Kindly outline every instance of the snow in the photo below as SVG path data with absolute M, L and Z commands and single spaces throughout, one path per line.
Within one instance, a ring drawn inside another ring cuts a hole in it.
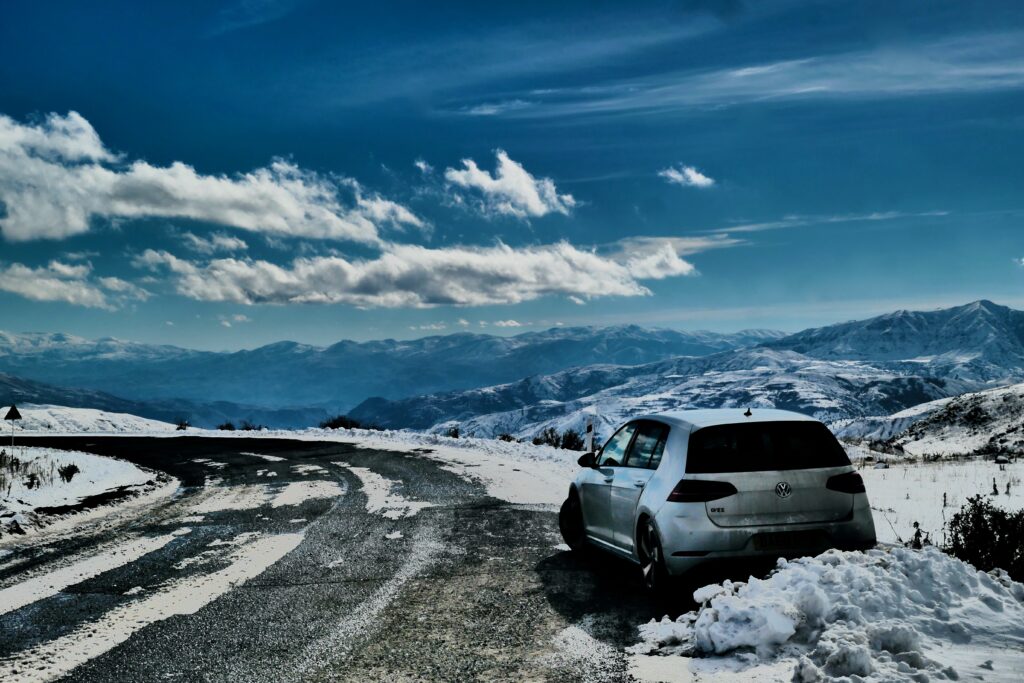
M 178 615 L 193 614 L 225 593 L 257 576 L 298 546 L 303 540 L 302 532 L 248 539 L 227 556 L 228 566 L 218 571 L 170 581 L 106 612 L 96 620 L 75 627 L 63 636 L 10 655 L 0 661 L 0 680 L 33 683 L 55 680 L 66 675 L 77 667 L 113 649 L 150 624 Z
M 346 468 L 358 477 L 361 483 L 361 489 L 367 498 L 366 509 L 370 514 L 379 514 L 386 518 L 395 520 L 414 516 L 423 508 L 432 507 L 433 503 L 408 500 L 395 490 L 400 487 L 401 483 L 384 477 L 366 468 L 351 466 L 345 463 L 338 462 L 334 465 Z
M 16 423 L 16 432 L 77 434 L 86 433 L 129 433 L 174 432 L 177 425 L 124 413 L 116 413 L 86 408 L 73 408 L 50 405 L 26 405 L 18 407 L 23 419 Z M 0 407 L 1 414 L 6 414 L 8 407 Z M 4 425 L 9 436 L 10 430 L 9 423 Z
M 35 508 L 74 505 L 86 498 L 122 487 L 128 487 L 137 493 L 156 488 L 157 475 L 124 460 L 81 452 L 16 446 L 13 454 L 21 463 L 18 473 L 5 467 L 0 472 L 0 532 L 5 532 L 15 523 L 25 530 L 45 524 L 51 520 L 35 512 Z M 66 465 L 74 465 L 80 470 L 65 482 L 59 474 L 59 468 Z M 29 476 L 34 473 L 38 483 L 29 489 Z M 10 456 L 10 445 L 2 449 Z
M 795 674 L 770 679 L 760 672 L 759 680 L 815 681 L 843 677 L 867 681 L 903 680 L 913 678 L 947 680 L 982 675 L 987 680 L 1015 680 L 1024 663 L 1024 586 L 1001 575 L 986 574 L 933 548 L 917 551 L 900 547 L 860 552 L 829 551 L 814 558 L 779 561 L 778 569 L 766 579 L 706 586 L 693 594 L 703 607 L 673 620 L 652 621 L 640 627 L 640 642 L 630 650 L 637 655 L 683 655 L 677 665 L 685 670 L 696 662 L 731 670 L 782 662 L 792 664 Z
M 1024 461 L 1001 466 L 989 461 L 977 459 L 966 461 L 944 461 L 929 463 L 893 463 L 886 469 L 860 469 L 872 508 L 877 536 L 880 542 L 897 543 L 908 540 L 913 533 L 913 522 L 919 522 L 922 531 L 929 532 L 932 541 L 940 544 L 945 541 L 944 528 L 953 515 L 974 495 L 985 495 L 994 505 L 1011 510 L 1024 509 Z M 994 479 L 1000 494 L 991 496 Z M 1005 494 L 1007 483 L 1010 483 L 1010 495 Z M 943 494 L 946 494 L 946 506 L 943 508 Z
M 346 492 L 336 481 L 304 481 L 289 483 L 277 492 L 272 502 L 273 508 L 292 505 L 299 505 L 308 500 L 317 499 L 329 499 L 343 496 Z

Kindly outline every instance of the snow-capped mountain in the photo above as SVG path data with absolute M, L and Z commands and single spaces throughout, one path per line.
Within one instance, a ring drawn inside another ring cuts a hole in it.
M 849 439 L 859 438 L 874 442 L 875 447 L 884 450 L 892 450 L 919 457 L 988 454 L 1001 454 L 1024 455 L 1024 383 L 960 395 L 955 397 L 922 405 L 886 418 L 876 418 L 871 421 L 856 421 L 842 429 L 837 430 L 837 435 Z M 865 428 L 872 424 L 881 425 L 887 421 L 891 428 L 875 432 Z
M 889 413 L 901 408 L 969 390 L 973 385 L 960 380 L 906 375 L 860 361 L 814 359 L 794 352 L 759 347 L 692 359 L 675 359 L 636 367 L 592 366 L 480 389 L 392 401 L 373 398 L 351 411 L 354 418 L 388 427 L 435 429 L 457 422 L 466 434 L 493 436 L 505 432 L 529 438 L 545 427 L 580 429 L 591 417 L 607 429 L 632 415 L 675 409 L 706 407 L 772 407 L 789 409 L 829 419 Z
M 998 305 L 986 300 L 981 300 L 966 305 L 934 311 L 918 312 L 902 310 L 862 321 L 854 321 L 808 330 L 764 343 L 769 348 L 794 351 L 814 358 L 858 360 L 907 364 L 903 371 L 916 374 L 985 381 L 1004 381 L 1008 378 L 1024 378 L 1024 312 Z
M 1024 313 L 983 300 L 946 310 L 927 312 L 900 311 L 871 319 L 818 328 L 767 341 L 757 347 L 727 351 L 698 358 L 679 358 L 631 367 L 595 365 L 489 387 L 398 400 L 370 399 L 351 412 L 358 419 L 391 427 L 437 429 L 457 421 L 466 432 L 487 436 L 505 432 L 528 437 L 546 426 L 579 428 L 591 414 L 608 424 L 642 412 L 691 407 L 776 407 L 793 409 L 832 421 L 853 417 L 885 415 L 927 402 L 1024 378 Z M 896 425 L 909 425 L 916 415 L 857 428 L 891 436 Z
M 463 333 L 404 341 L 340 342 L 328 347 L 316 347 L 287 341 L 233 353 L 215 353 L 105 339 L 93 341 L 62 334 L 0 334 L 0 371 L 28 379 L 90 390 L 109 391 L 115 386 L 118 395 L 131 400 L 181 399 L 205 402 L 215 400 L 278 408 L 286 406 L 323 406 L 333 411 L 348 409 L 371 395 L 396 398 L 423 393 L 473 388 L 595 363 L 636 365 L 678 356 L 698 356 L 750 346 L 781 337 L 781 332 L 754 330 L 728 334 L 650 329 L 635 326 L 558 328 L 508 337 Z

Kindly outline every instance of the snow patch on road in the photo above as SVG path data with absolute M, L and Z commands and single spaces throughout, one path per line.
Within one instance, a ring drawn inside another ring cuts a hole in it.
M 817 681 L 837 677 L 862 677 L 856 680 L 880 681 L 921 677 L 952 679 L 981 675 L 987 680 L 1013 680 L 1024 667 L 1024 586 L 1001 574 L 986 574 L 933 548 L 920 551 L 892 548 L 864 553 L 829 551 L 817 557 L 779 562 L 779 568 L 767 579 L 707 586 L 695 592 L 694 597 L 703 607 L 673 620 L 652 621 L 640 627 L 641 642 L 630 650 L 635 654 L 702 656 L 706 665 L 747 672 L 751 666 L 790 662 L 797 673 L 777 680 Z M 687 670 L 695 660 L 682 658 L 678 665 Z M 992 671 L 983 666 L 992 659 Z
M 302 475 L 315 474 L 326 474 L 327 471 L 319 465 L 306 463 L 293 465 L 291 469 L 294 473 Z
M 240 455 L 260 458 L 269 462 L 278 462 L 286 460 L 282 457 L 270 455 L 248 452 L 241 452 Z
M 197 501 L 191 506 L 190 511 L 195 514 L 207 514 L 230 510 L 244 510 L 257 508 L 266 503 L 270 495 L 266 485 L 243 485 L 237 486 L 221 487 L 217 486 L 207 487 L 209 495 Z M 199 493 L 200 497 L 206 492 Z
M 139 537 L 119 544 L 101 547 L 98 553 L 77 560 L 63 567 L 29 578 L 0 591 L 0 614 L 7 613 L 57 594 L 69 586 L 83 582 L 105 572 L 131 563 L 146 555 L 162 548 L 178 536 L 189 531 L 185 529 L 172 534 Z
M 283 534 L 257 539 L 238 548 L 229 557 L 230 565 L 216 572 L 173 581 L 141 598 L 130 601 L 107 612 L 93 622 L 81 625 L 66 635 L 11 655 L 0 662 L 0 680 L 16 680 L 20 683 L 40 683 L 61 678 L 79 666 L 113 649 L 150 624 L 178 615 L 193 614 L 222 595 L 260 574 L 298 546 L 303 539 L 303 533 Z
M 343 496 L 345 491 L 336 481 L 306 481 L 289 483 L 277 492 L 272 502 L 274 508 L 291 505 L 299 505 L 309 499 L 325 499 Z
M 394 491 L 401 483 L 384 477 L 367 468 L 351 466 L 341 461 L 334 464 L 348 469 L 360 479 L 361 489 L 367 497 L 366 510 L 372 514 L 380 514 L 387 519 L 400 519 L 414 516 L 422 509 L 434 506 L 431 502 L 411 501 Z

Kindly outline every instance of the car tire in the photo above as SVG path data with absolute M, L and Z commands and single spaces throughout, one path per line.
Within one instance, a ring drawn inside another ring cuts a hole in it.
M 580 553 L 586 549 L 586 542 L 581 503 L 578 495 L 574 489 L 562 504 L 559 514 L 559 526 L 561 534 L 565 542 L 573 552 Z
M 657 530 L 651 519 L 646 519 L 640 530 L 638 547 L 644 583 L 649 592 L 655 595 L 663 595 L 670 591 L 672 581 L 665 562 L 664 554 Z

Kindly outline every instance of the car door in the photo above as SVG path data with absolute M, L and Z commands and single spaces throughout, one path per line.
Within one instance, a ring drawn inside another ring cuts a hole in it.
M 613 545 L 612 516 L 610 502 L 610 489 L 616 471 L 624 461 L 635 430 L 635 423 L 629 423 L 620 428 L 606 443 L 598 455 L 594 468 L 584 474 L 580 487 L 584 523 L 587 535 L 595 540 Z
M 660 463 L 667 439 L 669 429 L 666 424 L 647 420 L 636 423 L 635 433 L 626 455 L 624 466 L 616 468 L 609 488 L 612 523 L 612 541 L 617 547 L 632 553 L 635 539 L 634 528 L 636 510 L 641 494 Z

